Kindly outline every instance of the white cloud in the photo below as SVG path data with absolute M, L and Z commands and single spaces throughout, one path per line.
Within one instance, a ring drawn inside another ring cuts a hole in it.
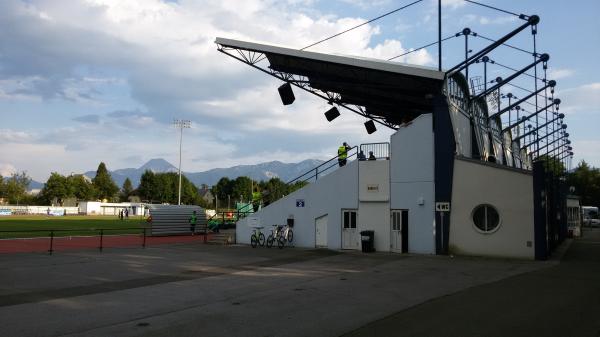
M 574 156 L 573 166 L 576 166 L 581 160 L 585 160 L 589 164 L 595 167 L 600 167 L 600 151 L 597 150 L 600 149 L 600 141 L 596 140 L 577 140 L 573 142 Z
M 556 68 L 550 67 L 548 70 L 548 74 L 547 76 L 549 79 L 556 80 L 564 78 L 570 77 L 574 74 L 574 70 L 565 68 Z
M 0 53 L 3 58 L 0 85 L 0 100 L 25 100 L 39 102 L 41 116 L 47 102 L 68 102 L 70 112 L 78 108 L 77 114 L 69 113 L 66 125 L 59 114 L 52 115 L 52 123 L 40 131 L 7 129 L 0 131 L 0 152 L 17 167 L 26 167 L 36 179 L 42 180 L 53 170 L 62 170 L 65 174 L 93 169 L 102 159 L 113 168 L 141 165 L 131 159 L 165 156 L 167 160 L 175 160 L 174 148 L 178 147 L 175 130 L 166 126 L 174 118 L 193 119 L 194 129 L 185 132 L 184 147 L 190 146 L 183 166 L 193 170 L 275 159 L 295 161 L 315 156 L 330 157 L 341 139 L 357 144 L 362 141 L 388 141 L 389 132 L 382 127 L 375 135 L 367 136 L 362 125 L 363 117 L 347 112 L 330 124 L 325 121 L 322 113 L 330 107 L 319 99 L 296 89 L 298 103 L 287 107 L 282 106 L 276 89 L 278 82 L 218 52 L 214 40 L 216 36 L 263 41 L 295 47 L 302 47 L 353 26 L 365 22 L 364 18 L 323 15 L 301 8 L 313 1 L 219 1 L 165 3 L 157 0 L 113 0 L 53 1 L 31 0 L 26 3 L 0 2 Z M 408 51 L 398 39 L 386 39 L 379 43 L 372 43 L 382 29 L 370 24 L 309 49 L 385 59 Z M 397 61 L 430 66 L 433 57 L 424 49 Z M 121 107 L 113 91 L 131 91 L 117 94 L 135 102 Z M 118 109 L 126 110 L 116 115 L 107 113 Z
M 0 143 L 22 143 L 31 141 L 33 137 L 29 134 L 27 132 L 8 129 L 0 129 Z
M 466 5 L 466 2 L 463 0 L 442 0 L 442 6 L 444 7 L 448 7 L 452 9 L 456 9 L 462 7 Z M 437 1 L 435 1 L 435 2 L 437 6 Z
M 343 3 L 352 4 L 350 5 L 356 6 L 362 9 L 366 9 L 374 7 L 379 7 L 388 6 L 391 4 L 391 0 L 339 0 Z
M 0 163 L 0 176 L 4 177 L 8 177 L 17 172 L 16 168 L 12 165 L 7 163 Z
M 466 14 L 459 20 L 463 24 L 469 24 L 492 25 L 504 25 L 508 23 L 516 22 L 518 17 L 512 16 L 501 16 L 490 18 L 490 17 L 472 14 Z
M 592 83 L 586 84 L 577 87 L 561 90 L 557 90 L 557 95 L 561 100 L 561 111 L 568 114 L 577 113 L 587 113 L 596 115 L 600 114 L 600 82 L 596 82 Z

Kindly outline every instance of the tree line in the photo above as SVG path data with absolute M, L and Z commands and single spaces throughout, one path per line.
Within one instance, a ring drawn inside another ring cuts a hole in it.
M 147 170 L 141 177 L 139 186 L 135 189 L 131 181 L 128 177 L 120 188 L 115 183 L 103 162 L 98 165 L 94 178 L 90 179 L 81 174 L 65 176 L 53 171 L 38 195 L 31 195 L 27 193 L 31 180 L 25 172 L 17 173 L 6 179 L 0 176 L 0 197 L 10 204 L 46 205 L 53 204 L 62 205 L 68 200 L 82 201 L 105 200 L 109 202 L 130 201 L 132 197 L 137 197 L 141 202 L 178 204 L 179 175 L 173 172 L 165 173 L 155 173 Z M 255 181 L 247 177 L 239 177 L 233 180 L 223 176 L 210 190 L 213 197 L 209 198 L 204 198 L 197 186 L 182 174 L 181 179 L 181 203 L 199 205 L 206 208 L 214 208 L 218 203 L 219 208 L 225 208 L 229 201 L 232 207 L 236 201 L 252 202 L 267 205 L 307 184 L 306 182 L 299 182 L 289 185 L 278 178 L 272 178 L 267 181 Z M 203 185 L 204 191 L 208 187 Z
M 241 176 L 235 179 L 230 179 L 227 177 L 222 177 L 211 189 L 212 195 L 218 199 L 218 202 L 221 207 L 228 204 L 232 201 L 239 201 L 246 202 L 261 203 L 265 206 L 287 195 L 304 186 L 309 183 L 302 181 L 298 181 L 293 184 L 288 184 L 277 178 L 272 178 L 267 181 L 255 181 L 246 176 Z
M 582 206 L 593 206 L 600 207 L 600 169 L 590 166 L 586 161 L 581 161 L 575 169 L 567 175 L 567 184 L 574 187 L 574 194 L 580 197 L 580 202 Z

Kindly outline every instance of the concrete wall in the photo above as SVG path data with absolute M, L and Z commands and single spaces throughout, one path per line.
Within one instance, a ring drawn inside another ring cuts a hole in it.
M 327 247 L 333 249 L 341 249 L 341 209 L 358 209 L 358 161 L 353 161 L 325 176 L 266 207 L 252 215 L 252 219 L 257 219 L 260 225 L 264 226 L 263 231 L 267 237 L 273 225 L 277 224 L 284 225 L 289 216 L 294 218 L 294 245 L 301 247 L 315 247 L 315 219 L 324 215 L 328 214 Z M 243 219 L 238 222 L 236 229 L 236 239 L 238 243 L 249 244 L 252 230 L 249 225 L 251 219 Z M 304 200 L 304 207 L 297 207 L 296 200 Z
M 103 213 L 101 213 L 102 211 L 100 206 L 102 202 L 91 201 L 83 201 L 79 203 L 79 212 L 83 214 L 90 215 L 98 215 Z
M 375 247 L 376 251 L 390 251 L 390 206 L 389 202 L 390 198 L 390 183 L 389 176 L 390 160 L 380 160 L 376 161 L 359 161 L 359 195 L 358 218 L 357 228 L 359 233 L 363 230 L 375 230 Z
M 449 245 L 450 253 L 457 254 L 534 259 L 533 181 L 532 174 L 523 171 L 466 159 L 456 158 L 454 167 L 453 188 L 451 207 L 450 237 Z M 490 204 L 496 208 L 500 216 L 500 224 L 496 231 L 488 233 L 481 232 L 473 225 L 472 214 L 475 207 L 481 204 Z
M 434 139 L 431 113 L 420 116 L 407 126 L 400 128 L 391 138 L 390 187 L 391 194 L 390 209 L 408 209 L 408 233 L 408 251 L 412 253 L 435 254 L 434 219 Z

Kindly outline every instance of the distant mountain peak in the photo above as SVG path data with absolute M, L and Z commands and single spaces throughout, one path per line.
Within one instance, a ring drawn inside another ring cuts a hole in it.
M 167 161 L 161 158 L 156 158 L 150 160 L 140 167 L 139 170 L 145 171 L 148 170 L 154 172 L 173 172 L 178 171 L 178 169 L 170 163 Z
M 257 181 L 266 180 L 277 177 L 284 181 L 288 181 L 312 169 L 324 161 L 313 159 L 308 159 L 297 163 L 285 163 L 278 161 L 265 162 L 252 165 L 242 165 L 226 168 L 216 168 L 201 172 L 181 172 L 193 183 L 199 187 L 203 184 L 211 186 L 217 183 L 220 178 L 225 177 L 232 179 L 242 176 L 247 176 Z M 178 172 L 177 168 L 166 160 L 160 158 L 156 158 L 148 161 L 138 169 L 132 168 L 118 169 L 110 172 L 113 179 L 118 186 L 122 186 L 126 178 L 130 179 L 134 186 L 138 186 L 141 177 L 146 170 L 150 170 L 154 173 Z M 96 171 L 89 171 L 84 174 L 90 178 L 94 178 Z

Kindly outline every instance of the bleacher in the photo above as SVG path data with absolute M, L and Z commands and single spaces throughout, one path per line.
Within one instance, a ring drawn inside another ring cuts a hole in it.
M 197 218 L 195 233 L 205 233 L 207 224 L 207 219 L 204 209 L 198 206 L 190 205 L 175 205 L 147 204 L 151 218 L 150 225 L 151 228 L 150 235 L 156 236 L 173 235 L 190 235 L 190 227 L 189 220 L 194 210 Z

